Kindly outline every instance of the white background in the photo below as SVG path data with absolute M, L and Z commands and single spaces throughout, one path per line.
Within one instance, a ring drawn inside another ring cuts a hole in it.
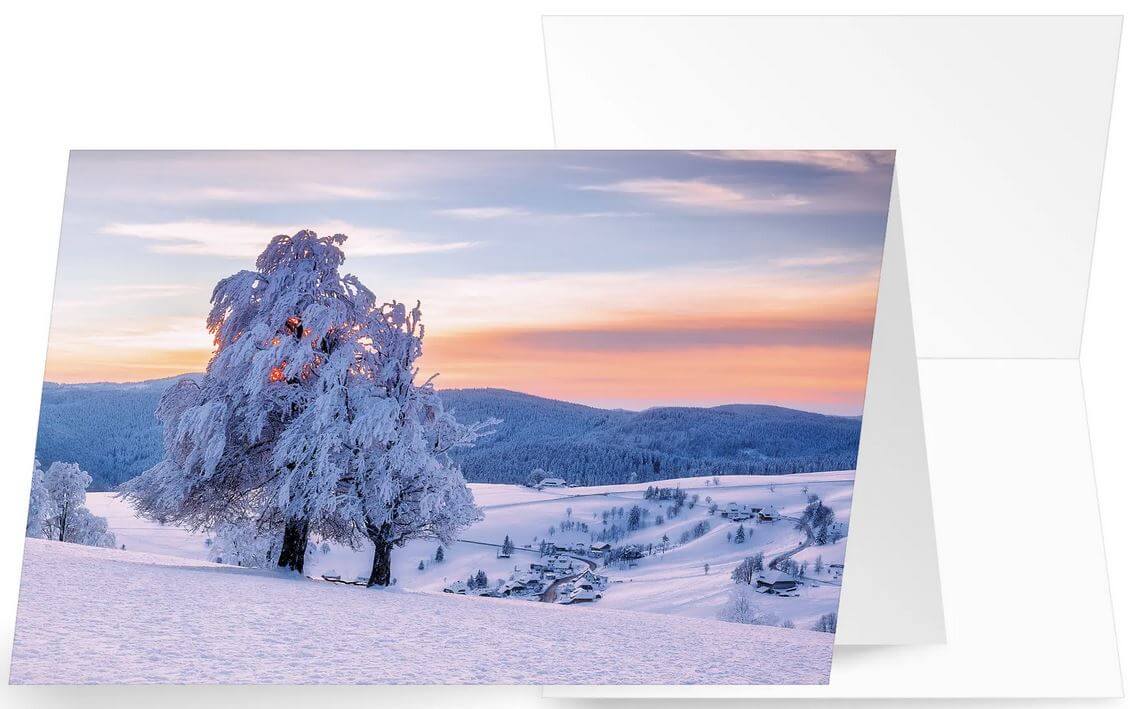
M 122 2 L 29 4 L 5 8 L 0 19 L 0 213 L 6 234 L 4 267 L 9 298 L 0 327 L 5 338 L 1 371 L 7 375 L 0 430 L 0 505 L 0 653 L 8 654 L 16 601 L 29 468 L 33 449 L 68 150 L 74 148 L 348 148 L 417 147 L 546 148 L 552 144 L 540 15 L 596 12 L 849 13 L 850 3 L 681 3 L 657 1 L 612 3 L 499 2 L 481 5 L 440 2 L 403 15 L 368 3 L 228 3 L 198 2 L 181 6 Z M 1130 545 L 1137 532 L 1133 513 L 1133 402 L 1137 394 L 1134 325 L 1137 206 L 1133 196 L 1137 181 L 1137 56 L 1124 36 L 1082 348 L 1082 367 L 1123 668 L 1137 627 L 1137 574 Z M 140 704 L 196 699 L 222 705 L 346 701 L 388 700 L 399 707 L 451 700 L 467 707 L 538 703 L 535 688 L 478 688 L 419 690 L 236 689 L 206 688 L 191 691 L 4 687 L 0 702 L 29 705 L 130 701 Z M 1124 3 L 857 3 L 855 12 L 1124 13 Z M 1048 386 L 1043 376 L 1038 382 L 1004 381 L 1005 391 L 1027 393 Z M 1056 582 L 1077 572 L 1077 562 L 1038 573 L 1053 573 Z M 1049 510 L 1018 510 L 1036 524 L 1051 519 Z M 1029 658 L 1007 657 L 1005 662 L 1026 670 Z M 928 411 L 930 454 L 939 443 L 932 436 L 933 413 Z

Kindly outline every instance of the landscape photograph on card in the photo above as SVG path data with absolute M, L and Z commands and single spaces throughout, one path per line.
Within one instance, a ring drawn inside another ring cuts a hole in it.
M 48 346 L 30 495 L 10 680 L 19 684 L 827 684 L 839 610 L 894 157 L 886 150 L 535 151 L 76 151 L 70 157 Z

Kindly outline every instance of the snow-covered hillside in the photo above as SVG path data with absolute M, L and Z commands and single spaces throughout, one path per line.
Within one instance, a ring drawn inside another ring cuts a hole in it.
M 444 550 L 444 561 L 435 561 L 437 541 L 417 540 L 394 552 L 393 571 L 399 589 L 434 593 L 483 569 L 492 583 L 541 559 L 537 551 L 542 539 L 566 546 L 590 541 L 637 505 L 642 511 L 643 527 L 627 533 L 618 544 L 651 544 L 654 552 L 630 567 L 600 567 L 611 580 L 599 603 L 573 606 L 572 611 L 618 610 L 641 611 L 707 619 L 715 619 L 735 585 L 730 578 L 731 571 L 743 558 L 762 552 L 768 560 L 799 547 L 805 536 L 789 518 L 774 522 L 744 521 L 744 542 L 733 541 L 740 524 L 709 513 L 712 504 L 724 507 L 729 503 L 771 506 L 788 518 L 799 515 L 806 503 L 805 488 L 833 509 L 838 521 L 848 523 L 853 475 L 852 471 L 771 476 L 731 476 L 718 479 L 698 477 L 652 483 L 669 488 L 680 487 L 699 499 L 693 508 L 685 506 L 675 517 L 668 517 L 666 501 L 644 500 L 645 483 L 538 491 L 514 485 L 471 484 L 476 503 L 482 507 L 486 518 L 463 532 L 461 541 Z M 109 526 L 126 550 L 176 556 L 197 561 L 210 559 L 206 536 L 137 518 L 129 505 L 107 493 L 91 493 L 86 500 L 93 513 L 107 517 Z M 754 602 L 769 622 L 791 621 L 797 628 L 810 628 L 820 616 L 837 610 L 841 580 L 827 571 L 804 584 L 796 597 L 755 594 Z M 327 552 L 318 550 L 308 558 L 305 571 L 312 576 L 333 573 L 349 580 L 368 573 L 371 549 L 354 550 L 330 544 Z M 811 565 L 820 556 L 824 565 L 843 561 L 844 540 L 830 545 L 803 548 L 792 558 Z M 517 548 L 511 559 L 497 559 L 497 548 L 508 534 Z M 702 522 L 709 528 L 702 535 L 681 544 L 684 534 Z M 665 551 L 658 553 L 664 534 L 670 539 Z M 511 600 L 512 605 L 536 605 L 531 602 Z M 605 525 L 606 513 L 614 522 Z
M 158 537 L 137 526 L 117 529 L 129 540 L 127 550 L 102 549 L 35 539 L 27 539 L 11 669 L 12 683 L 454 683 L 811 684 L 828 680 L 833 635 L 800 630 L 735 624 L 596 607 L 582 613 L 577 607 L 347 586 L 131 550 L 148 544 L 172 549 L 190 538 L 171 530 Z

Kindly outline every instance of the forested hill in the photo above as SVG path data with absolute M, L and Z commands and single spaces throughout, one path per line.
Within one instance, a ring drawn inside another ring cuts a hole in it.
M 709 408 L 663 407 L 637 412 L 599 409 L 494 388 L 442 391 L 444 399 L 462 422 L 494 417 L 503 420 L 494 435 L 481 440 L 477 446 L 455 454 L 468 480 L 478 482 L 521 482 L 535 466 L 572 482 L 587 485 L 664 479 L 703 474 L 753 474 L 855 469 L 861 422 L 859 418 L 829 416 L 773 406 L 736 404 Z
M 662 479 L 701 474 L 751 474 L 849 469 L 855 468 L 860 429 L 860 418 L 836 417 L 771 406 L 733 405 L 708 408 L 668 407 L 636 412 L 600 409 L 498 389 L 443 390 L 443 399 L 461 421 L 471 422 L 493 417 L 503 420 L 493 435 L 454 455 L 471 482 L 521 482 L 535 466 L 580 485 Z M 158 462 L 162 455 L 160 427 L 153 414 L 160 396 L 177 378 L 126 384 L 44 384 L 36 455 L 44 464 L 58 460 L 77 462 L 93 476 L 92 490 L 108 490 Z

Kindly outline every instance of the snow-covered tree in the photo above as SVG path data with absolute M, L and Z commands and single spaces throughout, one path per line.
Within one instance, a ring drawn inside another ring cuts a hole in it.
M 95 515 L 84 506 L 80 506 L 72 512 L 63 541 L 73 543 L 108 548 L 117 547 L 116 536 L 109 530 L 106 518 Z
M 78 510 L 85 507 L 86 489 L 91 481 L 91 476 L 80 468 L 77 463 L 53 462 L 45 472 L 43 478 L 43 485 L 47 496 L 49 512 L 43 524 L 45 537 L 62 541 L 67 540 L 69 527 L 78 515 Z
M 350 451 L 347 481 L 352 496 L 345 513 L 375 547 L 369 585 L 389 585 L 391 551 L 412 539 L 435 536 L 445 544 L 453 543 L 457 532 L 482 517 L 460 470 L 447 453 L 455 448 L 471 445 L 499 421 L 463 425 L 445 408 L 430 379 L 416 384 L 424 333 L 419 305 L 410 310 L 398 302 L 380 305 L 358 324 L 357 340 L 360 344 L 347 376 L 336 379 L 315 411 L 338 420 L 340 440 L 347 441 Z
M 29 502 L 29 506 L 26 529 L 26 537 L 44 537 L 44 525 L 50 514 L 50 499 L 44 483 L 45 474 L 38 459 L 34 461 Z
M 440 544 L 436 550 L 434 557 L 435 563 L 444 561 L 444 552 L 443 548 Z
M 531 470 L 529 474 L 526 477 L 526 485 L 529 487 L 537 487 L 542 480 L 549 476 L 547 472 L 541 468 L 538 467 Z
M 814 624 L 811 629 L 819 632 L 836 633 L 837 623 L 837 614 L 832 612 L 820 616 Z
M 510 535 L 506 535 L 501 548 L 502 553 L 506 555 L 511 555 L 514 551 L 515 547 L 509 536 Z
M 343 371 L 357 349 L 353 331 L 361 314 L 374 307 L 374 296 L 352 275 L 341 275 L 343 234 L 323 238 L 308 230 L 274 237 L 256 262 L 257 271 L 241 271 L 221 280 L 214 289 L 207 327 L 214 337 L 215 349 L 201 384 L 186 379 L 169 389 L 156 412 L 164 427 L 165 459 L 122 487 L 124 494 L 144 516 L 197 528 L 214 528 L 223 524 L 251 520 L 259 534 L 282 534 L 278 562 L 280 566 L 302 571 L 309 533 L 315 530 L 332 539 L 351 536 L 351 530 L 336 509 L 344 455 L 333 448 L 318 417 L 306 416 L 325 382 L 320 373 L 335 361 Z
M 208 324 L 217 346 L 201 385 L 183 381 L 165 395 L 157 413 L 164 424 L 166 459 L 124 487 L 124 493 L 144 515 L 201 528 L 249 520 L 260 534 L 280 534 L 278 565 L 302 571 L 309 534 L 352 544 L 365 537 L 375 548 L 370 584 L 390 585 L 390 550 L 413 538 L 436 537 L 448 545 L 457 531 L 480 517 L 462 474 L 447 453 L 486 434 L 488 424 L 462 425 L 444 407 L 430 380 L 415 382 L 424 333 L 419 306 L 410 309 L 398 302 L 378 304 L 373 294 L 352 275 L 341 275 L 343 234 L 325 238 L 304 230 L 293 236 L 276 236 L 257 260 L 257 272 L 243 271 L 220 281 L 215 289 Z
M 741 523 L 734 534 L 733 542 L 737 544 L 741 544 L 745 542 L 746 538 L 745 531 Z
M 749 624 L 754 623 L 758 615 L 758 605 L 754 593 L 747 587 L 737 586 L 731 590 L 725 603 L 719 610 L 718 619 L 728 622 Z
M 28 536 L 43 537 L 65 542 L 112 548 L 116 546 L 115 535 L 109 531 L 106 519 L 91 513 L 85 506 L 87 486 L 91 483 L 91 476 L 75 463 L 53 462 L 45 472 L 36 461 L 33 471 L 33 483 L 27 530 Z

